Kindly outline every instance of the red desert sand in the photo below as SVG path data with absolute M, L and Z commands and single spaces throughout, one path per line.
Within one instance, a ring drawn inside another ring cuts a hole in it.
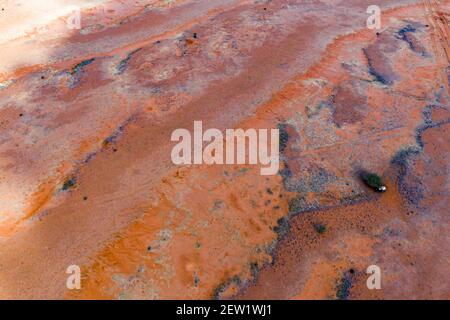
M 450 231 L 450 179 L 449 26 L 450 0 L 381 0 L 381 30 L 367 29 L 367 8 L 373 1 L 358 0 L 332 1 L 260 0 L 84 1 L 7 0 L 0 3 L 0 299 L 376 299 L 450 299 Z M 173 165 L 171 133 L 178 128 L 191 129 L 195 120 L 209 128 L 280 129 L 280 172 L 264 177 L 256 165 Z M 364 184 L 359 174 L 362 169 L 379 174 L 387 187 L 386 193 L 378 193 Z M 381 267 L 382 290 L 368 290 L 366 268 L 372 264 Z M 73 264 L 81 267 L 81 289 L 68 290 L 66 269 Z M 75 13 L 80 12 L 80 29 L 68 28 Z

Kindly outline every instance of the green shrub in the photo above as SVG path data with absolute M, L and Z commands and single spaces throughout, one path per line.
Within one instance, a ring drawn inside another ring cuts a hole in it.
M 71 178 L 71 179 L 66 180 L 63 185 L 62 188 L 63 192 L 64 191 L 68 190 L 74 187 L 76 183 L 76 182 L 75 178 Z
M 361 176 L 366 185 L 377 191 L 382 192 L 386 191 L 386 187 L 383 182 L 381 177 L 378 175 L 374 173 L 366 172 L 362 172 Z
M 315 223 L 314 225 L 314 229 L 315 229 L 317 233 L 322 234 L 326 231 L 326 229 L 325 225 L 324 225 L 320 223 Z

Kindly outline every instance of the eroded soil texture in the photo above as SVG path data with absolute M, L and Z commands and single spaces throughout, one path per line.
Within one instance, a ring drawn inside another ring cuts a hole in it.
M 448 299 L 450 290 L 449 195 L 450 146 L 449 59 L 449 26 L 450 0 L 381 0 L 381 30 L 367 28 L 368 8 L 374 1 L 356 0 L 302 0 L 44 1 L 5 0 L 0 3 L 0 298 L 44 299 Z M 171 133 L 178 128 L 192 129 L 195 120 L 202 120 L 204 128 L 280 129 L 280 169 L 277 175 L 262 176 L 258 165 L 173 165 Z M 66 269 L 73 264 L 81 267 L 81 290 L 68 290 Z M 381 290 L 368 290 L 366 269 L 373 264 L 381 268 Z M 376 192 L 360 179 L 363 171 L 376 173 L 386 186 L 386 192 Z M 69 29 L 67 22 L 79 10 L 80 29 Z

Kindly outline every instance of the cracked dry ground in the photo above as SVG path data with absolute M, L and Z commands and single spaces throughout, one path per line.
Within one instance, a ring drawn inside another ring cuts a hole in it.
M 66 30 L 64 12 L 45 5 L 58 1 L 37 1 L 48 15 L 41 19 L 28 3 L 19 1 L 6 1 L 0 15 L 0 191 L 0 298 L 130 299 L 229 298 L 286 299 L 449 298 L 449 179 L 450 133 L 448 16 L 450 1 L 382 1 L 382 30 L 366 29 L 367 8 L 374 1 L 232 1 L 73 1 L 82 7 L 82 30 Z M 192 129 L 194 120 L 202 120 L 204 128 L 280 128 L 282 135 L 282 165 L 277 176 L 261 176 L 257 166 L 174 166 L 170 159 L 170 134 L 176 128 Z M 361 168 L 379 173 L 387 183 L 388 192 L 378 195 L 361 183 L 357 173 Z M 82 267 L 82 288 L 73 292 L 66 289 L 66 268 L 74 263 Z M 382 290 L 367 290 L 365 269 L 374 263 L 382 269 Z

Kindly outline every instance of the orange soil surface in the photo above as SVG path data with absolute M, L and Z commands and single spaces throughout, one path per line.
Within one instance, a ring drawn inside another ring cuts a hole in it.
M 34 17 L 36 9 L 21 1 L 7 1 L 0 14 L 0 31 L 6 30 L 0 45 L 0 298 L 113 299 L 191 299 L 228 298 L 286 299 L 449 298 L 449 165 L 450 161 L 449 44 L 448 16 L 450 1 L 382 1 L 382 30 L 366 29 L 368 1 L 188 1 L 74 1 L 81 7 L 81 30 L 67 30 L 65 2 L 41 1 L 47 16 L 17 23 L 19 17 Z M 194 120 L 202 120 L 204 128 L 280 128 L 282 136 L 282 168 L 276 176 L 261 176 L 257 166 L 203 165 L 177 167 L 171 163 L 171 132 L 179 127 L 192 130 Z M 381 195 L 363 185 L 357 173 L 363 169 L 380 173 L 389 189 Z M 382 269 L 382 290 L 367 290 L 365 269 L 374 264 Z M 81 290 L 66 289 L 66 267 L 75 264 L 82 268 Z

